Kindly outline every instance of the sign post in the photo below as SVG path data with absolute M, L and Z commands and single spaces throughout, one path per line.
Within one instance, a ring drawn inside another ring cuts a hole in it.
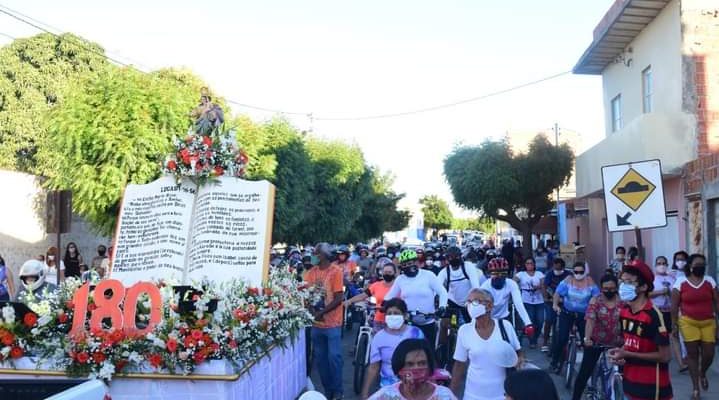
M 58 272 L 57 281 L 52 283 L 60 285 L 60 268 L 62 261 L 61 240 L 61 234 L 70 232 L 71 228 L 72 210 L 72 192 L 69 190 L 63 190 L 61 191 L 52 191 L 47 193 L 46 210 L 47 214 L 46 229 L 46 233 L 56 233 L 56 238 L 57 254 L 55 254 Z

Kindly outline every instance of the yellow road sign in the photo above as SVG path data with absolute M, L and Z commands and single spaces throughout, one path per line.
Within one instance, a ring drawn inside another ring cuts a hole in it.
M 634 211 L 636 212 L 657 187 L 631 167 L 622 177 L 610 192 Z

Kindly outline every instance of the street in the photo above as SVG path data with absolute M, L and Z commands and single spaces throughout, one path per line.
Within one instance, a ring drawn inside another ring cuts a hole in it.
M 344 360 L 343 371 L 345 393 L 344 400 L 360 400 L 360 397 L 353 392 L 353 375 L 352 354 L 357 328 L 355 324 L 355 328 L 350 332 L 345 331 L 343 342 L 343 353 L 345 356 Z M 681 400 L 690 398 L 692 389 L 689 374 L 687 373 L 679 374 L 676 363 L 672 362 L 670 366 L 672 373 L 672 382 L 675 399 Z M 715 361 L 711 369 L 708 378 L 710 383 L 709 392 L 702 392 L 702 398 L 707 399 L 719 399 L 719 362 Z M 547 368 L 549 364 L 549 358 L 538 350 L 532 350 L 526 349 L 526 356 L 527 361 L 543 369 Z M 559 376 L 552 374 L 561 399 L 566 400 L 571 399 L 571 391 L 565 388 L 564 382 Z M 317 390 L 322 391 L 320 380 L 315 367 L 313 367 L 312 376 L 312 382 L 315 386 Z M 581 352 L 578 356 L 578 369 L 581 362 Z M 526 345 L 526 341 L 522 344 Z

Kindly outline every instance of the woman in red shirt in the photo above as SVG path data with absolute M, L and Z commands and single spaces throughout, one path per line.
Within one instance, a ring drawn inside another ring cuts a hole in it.
M 365 292 L 359 294 L 349 299 L 345 302 L 345 306 L 348 307 L 353 304 L 365 300 L 370 297 L 374 297 L 377 308 L 374 317 L 374 331 L 376 332 L 382 329 L 385 323 L 385 314 L 380 311 L 380 306 L 381 306 L 385 296 L 389 291 L 393 284 L 397 273 L 396 266 L 391 263 L 387 263 L 382 267 L 381 276 L 382 280 L 372 283 Z
M 715 315 L 719 305 L 715 281 L 710 277 L 705 277 L 706 267 L 706 258 L 700 254 L 692 254 L 688 261 L 686 280 L 677 280 L 672 291 L 672 318 L 674 325 L 679 327 L 687 349 L 687 361 L 692 379 L 693 387 L 692 399 L 698 399 L 700 393 L 699 386 L 706 391 L 709 385 L 706 374 L 713 361 L 715 351 L 716 331 Z M 672 333 L 676 336 L 678 331 L 675 329 Z M 701 365 L 698 364 L 701 357 Z

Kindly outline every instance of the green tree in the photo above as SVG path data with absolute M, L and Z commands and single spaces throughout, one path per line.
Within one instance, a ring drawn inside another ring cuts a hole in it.
M 80 80 L 67 91 L 63 106 L 51 110 L 48 123 L 49 145 L 43 149 L 47 153 L 37 155 L 48 161 L 47 183 L 50 188 L 73 190 L 73 209 L 85 217 L 102 233 L 110 234 L 113 229 L 123 188 L 129 183 L 144 184 L 158 177 L 160 173 L 159 163 L 170 150 L 173 136 L 184 135 L 189 125 L 188 111 L 196 105 L 201 81 L 182 71 L 163 70 L 152 74 L 145 74 L 133 69 L 109 66 L 103 70 Z
M 571 175 L 574 159 L 574 155 L 569 145 L 553 146 L 544 135 L 537 135 L 531 142 L 527 153 L 514 154 L 507 141 L 486 141 L 479 146 L 468 146 L 455 148 L 444 160 L 444 173 L 456 202 L 463 207 L 477 211 L 491 218 L 506 222 L 522 233 L 525 253 L 531 252 L 531 237 L 532 231 L 537 222 L 552 209 L 551 193 L 557 188 L 567 184 Z
M 456 230 L 462 231 L 469 230 L 478 231 L 491 234 L 495 231 L 495 223 L 496 223 L 493 219 L 486 217 L 481 217 L 477 218 L 453 218 L 451 229 Z
M 429 195 L 421 198 L 419 202 L 422 206 L 423 220 L 425 230 L 430 229 L 438 230 L 441 229 L 449 229 L 452 224 L 453 217 L 447 202 L 435 195 Z
M 397 209 L 397 203 L 405 196 L 402 194 L 397 194 L 391 190 L 392 181 L 392 177 L 388 175 L 382 175 L 374 168 L 367 169 L 371 174 L 371 186 L 365 188 L 370 194 L 363 205 L 362 212 L 360 216 L 354 225 L 347 240 L 348 242 L 363 241 L 374 238 L 379 238 L 385 232 L 398 231 L 406 227 L 411 216 L 408 211 Z
M 46 33 L 23 39 L 18 39 L 0 49 L 0 168 L 39 174 L 43 173 L 43 165 L 36 157 L 40 148 L 46 145 L 47 137 L 46 115 L 49 111 L 62 105 L 66 91 L 73 81 L 106 68 L 108 64 L 103 55 L 104 51 L 99 45 L 84 40 L 71 34 L 56 36 Z

